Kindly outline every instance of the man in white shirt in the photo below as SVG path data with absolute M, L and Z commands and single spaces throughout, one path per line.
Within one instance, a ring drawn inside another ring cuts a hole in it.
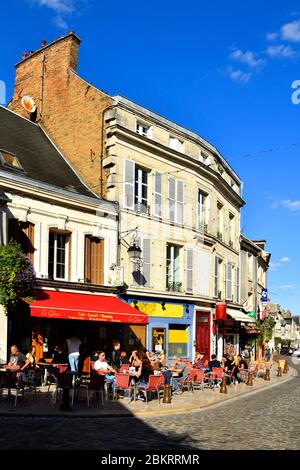
M 100 351 L 98 355 L 98 360 L 95 362 L 94 367 L 95 370 L 103 372 L 105 375 L 105 379 L 107 383 L 111 383 L 112 387 L 112 391 L 114 394 L 115 388 L 115 380 L 114 375 L 110 375 L 116 373 L 116 371 L 110 366 L 108 364 L 106 360 L 106 356 L 104 351 Z
M 81 341 L 77 336 L 73 336 L 66 340 L 66 342 L 68 346 L 68 356 L 69 362 L 71 369 L 71 371 L 78 372 L 78 367 L 80 352 Z

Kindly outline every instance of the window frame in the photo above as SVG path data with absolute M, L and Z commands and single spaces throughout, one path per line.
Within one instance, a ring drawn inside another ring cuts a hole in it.
M 69 279 L 70 257 L 71 233 L 66 231 L 55 230 L 49 229 L 48 254 L 48 275 L 50 279 L 68 281 Z M 61 236 L 65 236 L 64 250 L 65 254 L 64 265 L 64 277 L 58 277 L 57 274 L 57 235 Z M 53 234 L 54 238 L 53 253 L 53 276 L 50 276 L 50 235 Z

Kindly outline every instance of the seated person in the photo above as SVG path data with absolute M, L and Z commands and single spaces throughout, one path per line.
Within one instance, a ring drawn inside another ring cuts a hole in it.
M 212 371 L 213 367 L 216 368 L 220 368 L 221 366 L 221 362 L 217 360 L 217 358 L 215 354 L 214 353 L 211 357 L 211 359 L 208 363 L 209 372 L 210 371 Z
M 30 369 L 34 369 L 39 366 L 36 365 L 36 347 L 34 346 L 32 346 L 29 351 L 26 355 L 26 359 L 24 365 L 20 368 L 22 371 Z
M 154 370 L 150 360 L 149 360 L 148 356 L 144 353 L 142 353 L 141 358 L 141 363 L 139 368 L 137 372 L 134 373 L 138 381 L 138 385 L 143 387 L 147 387 L 149 382 L 149 376 L 154 373 L 153 372 Z M 138 398 L 145 398 L 141 395 L 138 395 Z
M 130 364 L 129 358 L 128 357 L 126 351 L 121 351 L 120 355 L 121 365 Z
M 193 367 L 202 370 L 206 370 L 206 368 L 203 362 L 203 360 L 204 354 L 197 352 L 196 351 L 193 365 Z
M 238 357 L 239 363 L 239 369 L 247 369 L 248 367 L 248 362 L 244 359 L 243 358 L 241 355 L 236 356 Z
M 106 355 L 104 351 L 100 351 L 98 355 L 98 359 L 95 363 L 93 368 L 97 371 L 103 372 L 105 375 L 105 379 L 110 385 L 111 383 L 113 394 L 115 390 L 115 379 L 114 375 L 111 375 L 116 373 L 116 370 L 109 366 L 106 360 Z
M 24 365 L 26 361 L 25 355 L 23 353 L 19 352 L 18 348 L 16 345 L 12 345 L 14 346 L 11 346 L 11 353 L 7 367 L 13 366 L 17 366 L 21 369 Z
M 175 356 L 171 365 L 170 363 L 168 370 L 169 370 L 173 373 L 177 374 L 172 378 L 174 394 L 179 394 L 180 392 L 180 382 L 188 377 L 188 371 L 187 373 L 186 363 L 182 362 L 181 358 Z

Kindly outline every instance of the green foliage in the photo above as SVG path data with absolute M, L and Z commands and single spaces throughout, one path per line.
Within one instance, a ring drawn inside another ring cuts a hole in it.
M 20 245 L 14 242 L 10 242 L 6 245 L 0 246 L 0 302 L 6 311 L 11 307 L 15 306 L 19 297 L 27 298 L 32 296 L 36 276 L 32 265 L 29 259 L 22 253 Z
M 264 340 L 268 341 L 272 339 L 273 329 L 275 325 L 275 321 L 270 317 L 266 317 L 262 323 L 260 323 L 259 319 L 256 323 L 256 326 L 260 329 L 260 333 L 257 338 L 258 343 L 261 345 L 263 344 Z

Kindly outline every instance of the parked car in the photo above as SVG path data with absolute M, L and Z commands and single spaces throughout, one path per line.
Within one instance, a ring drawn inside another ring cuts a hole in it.
M 283 355 L 288 355 L 289 353 L 289 347 L 282 347 L 281 350 L 280 354 Z
M 300 348 L 296 349 L 295 349 L 292 354 L 292 358 L 296 358 L 300 359 Z

